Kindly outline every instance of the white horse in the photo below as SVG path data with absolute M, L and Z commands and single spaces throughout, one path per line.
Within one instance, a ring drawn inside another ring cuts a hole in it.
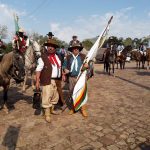
M 37 58 L 41 56 L 41 48 L 39 44 L 35 41 L 32 41 L 32 43 L 28 48 L 25 53 L 25 76 L 23 85 L 22 90 L 25 91 L 26 89 L 26 82 L 28 78 L 29 72 L 31 76 L 31 84 L 33 89 L 35 88 L 34 83 L 34 73 L 36 66 L 36 62 Z

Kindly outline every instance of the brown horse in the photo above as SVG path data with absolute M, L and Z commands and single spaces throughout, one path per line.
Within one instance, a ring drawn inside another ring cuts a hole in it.
M 19 83 L 23 81 L 24 79 L 25 72 L 24 67 L 24 59 L 23 55 L 22 55 L 19 53 L 15 51 L 14 52 L 10 52 L 4 55 L 0 62 L 0 86 L 4 87 L 3 88 L 3 100 L 1 108 L 0 106 L 1 110 L 3 107 L 8 114 L 7 99 L 8 99 L 7 94 L 9 87 L 10 83 L 10 79 L 12 78 L 17 82 L 15 83 Z
M 144 66 L 146 58 L 143 53 L 142 55 L 141 52 L 136 49 L 135 49 L 131 51 L 131 59 L 135 60 L 136 62 L 136 66 L 139 70 L 141 67 L 141 61 L 142 63 L 142 67 L 144 70 Z
M 112 48 L 107 48 L 107 49 L 104 53 L 103 59 L 104 61 L 104 71 L 106 71 L 110 76 L 110 72 L 112 68 L 112 73 L 114 74 L 115 63 L 116 61 L 117 53 L 116 48 L 115 50 L 112 46 Z
M 117 70 L 118 68 L 118 62 L 120 65 L 120 69 L 125 69 L 125 64 L 127 56 L 127 54 L 131 51 L 132 47 L 130 46 L 126 46 L 122 51 L 119 56 L 118 52 L 117 55 L 116 61 L 117 65 Z
M 147 70 L 149 70 L 150 68 L 150 48 L 147 48 L 146 53 L 147 66 Z

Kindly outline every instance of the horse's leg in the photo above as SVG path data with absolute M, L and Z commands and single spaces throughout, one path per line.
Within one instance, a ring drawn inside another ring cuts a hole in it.
M 115 66 L 115 62 L 113 62 L 112 65 L 113 76 L 115 76 L 114 73 Z
M 109 63 L 107 61 L 105 65 L 106 69 L 107 74 L 109 71 Z
M 34 80 L 35 82 L 34 78 L 35 80 L 34 76 L 34 72 L 32 70 L 31 75 L 31 81 L 32 89 L 35 89 L 35 83 Z
M 122 63 L 122 69 L 124 69 L 124 60 Z
M 149 70 L 149 63 L 150 61 L 148 59 L 147 61 L 147 70 Z
M 6 85 L 5 84 L 3 91 L 3 97 L 4 103 L 3 107 L 4 111 L 8 114 L 9 112 L 7 104 L 8 96 L 7 96 L 9 85 L 10 84 Z
M 139 61 L 139 68 L 140 70 L 141 61 Z
M 122 69 L 122 61 L 120 61 L 120 69 Z
M 136 69 L 138 69 L 138 61 L 136 61 Z
M 116 64 L 117 64 L 116 70 L 117 68 L 118 70 L 118 60 Z
M 26 71 L 24 80 L 23 84 L 22 91 L 25 91 L 26 90 L 26 86 L 27 76 L 27 71 Z
M 109 75 L 110 75 L 111 69 L 111 63 L 108 64 L 109 71 Z
M 125 69 L 125 59 L 123 62 L 123 69 Z
M 106 68 L 106 63 L 104 61 L 104 73 Z
M 142 69 L 144 69 L 144 60 L 142 60 Z

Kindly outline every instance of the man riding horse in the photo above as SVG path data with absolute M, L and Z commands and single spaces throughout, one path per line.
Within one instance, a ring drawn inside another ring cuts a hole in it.
M 146 56 L 146 48 L 144 44 L 142 42 L 139 47 L 139 49 L 140 53 L 144 56 Z
M 29 39 L 28 38 L 24 33 L 23 29 L 20 28 L 19 31 L 16 31 L 16 34 L 14 38 L 13 37 L 12 45 L 13 49 L 17 50 L 22 53 L 25 53 L 26 50 L 29 45 Z

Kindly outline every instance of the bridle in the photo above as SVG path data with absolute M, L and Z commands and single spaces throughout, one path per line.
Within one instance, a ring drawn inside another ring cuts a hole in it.
M 17 81 L 22 81 L 22 80 L 19 75 L 19 71 L 18 66 L 16 63 L 16 60 L 15 55 L 19 55 L 19 57 L 21 57 L 20 54 L 15 54 L 15 53 L 14 51 L 12 61 L 12 65 L 11 70 L 9 74 L 11 77 Z M 23 59 L 24 59 L 24 58 L 23 57 Z
M 32 68 L 32 65 L 35 64 L 36 64 L 36 62 L 40 56 L 41 55 L 36 54 L 41 51 L 35 50 L 36 49 L 34 45 L 33 44 L 32 42 L 31 47 L 33 49 L 33 52 L 32 52 L 34 57 L 32 60 L 29 55 L 32 53 L 30 52 L 27 54 L 25 54 L 26 59 L 25 57 L 26 60 L 24 60 L 30 62 L 29 68 Z M 31 51 L 32 51 L 32 50 L 29 50 Z

